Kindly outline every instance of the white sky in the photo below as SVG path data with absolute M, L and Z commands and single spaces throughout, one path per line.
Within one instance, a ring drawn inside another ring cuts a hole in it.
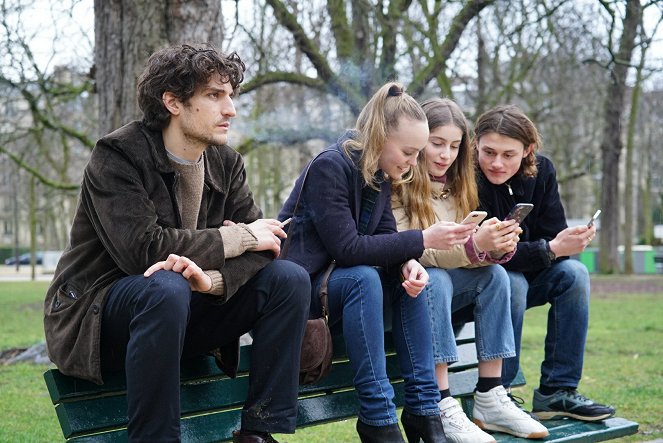
M 46 72 L 58 65 L 77 65 L 84 69 L 88 69 L 93 64 L 94 32 L 94 19 L 93 0 L 72 0 L 66 1 L 32 0 L 15 0 L 16 3 L 24 4 L 28 9 L 19 17 L 10 17 L 10 23 L 16 24 L 16 20 L 20 20 L 23 29 L 33 34 L 28 40 L 40 68 Z M 659 67 L 663 66 L 663 25 L 660 25 L 655 39 L 649 53 L 648 59 L 652 60 L 654 66 Z M 645 14 L 644 20 L 646 28 L 650 33 L 661 13 L 654 10 L 654 5 L 650 12 Z M 234 7 L 235 2 L 224 2 L 230 7 Z M 634 63 L 638 62 L 634 57 Z M 72 2 L 74 6 L 70 8 Z

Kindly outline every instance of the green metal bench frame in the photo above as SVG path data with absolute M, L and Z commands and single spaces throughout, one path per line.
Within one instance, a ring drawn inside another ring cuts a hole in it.
M 240 372 L 236 379 L 229 379 L 218 369 L 212 357 L 204 356 L 182 362 L 181 374 L 181 436 L 183 442 L 203 442 L 231 440 L 233 430 L 239 428 L 241 408 L 247 391 L 251 346 L 242 346 L 241 351 Z M 118 442 L 127 441 L 126 387 L 123 373 L 105 374 L 105 384 L 100 386 L 80 379 L 63 375 L 56 368 L 45 372 L 44 377 L 66 441 L 71 442 Z M 336 421 L 357 416 L 358 404 L 352 381 L 352 371 L 346 356 L 342 337 L 334 337 L 334 364 L 329 376 L 314 385 L 300 387 L 299 393 L 297 426 L 301 427 Z M 570 442 L 599 442 L 637 433 L 639 424 L 620 418 L 614 418 L 591 424 L 570 419 L 544 421 L 551 435 L 543 441 Z M 478 377 L 473 331 L 466 328 L 457 340 L 463 361 L 450 365 L 450 383 L 453 396 L 460 400 L 470 418 L 473 404 L 472 393 Z M 403 407 L 403 385 L 390 333 L 386 333 L 387 371 L 396 393 L 395 404 Z M 497 442 L 526 441 L 505 434 L 494 433 Z M 521 373 L 513 385 L 523 385 L 525 381 Z

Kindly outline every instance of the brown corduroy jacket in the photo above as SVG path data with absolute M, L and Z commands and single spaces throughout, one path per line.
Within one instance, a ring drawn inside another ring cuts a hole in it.
M 84 171 L 79 202 L 71 230 L 69 242 L 56 268 L 55 275 L 46 295 L 44 324 L 49 357 L 63 373 L 101 383 L 100 342 L 101 320 L 106 293 L 111 285 L 124 276 L 141 274 L 151 265 L 166 258 L 171 253 L 188 257 L 203 269 L 218 269 L 223 275 L 226 293 L 218 302 L 223 303 L 272 259 L 270 252 L 247 252 L 238 257 L 226 260 L 219 228 L 225 219 L 248 224 L 262 216 L 246 183 L 246 174 L 241 156 L 229 146 L 210 146 L 205 152 L 205 181 L 196 230 L 181 229 L 180 206 L 177 195 L 178 177 L 168 160 L 160 131 L 151 131 L 139 122 L 132 122 L 99 140 Z M 238 347 L 232 346 L 223 360 L 230 363 L 229 372 L 236 370 Z

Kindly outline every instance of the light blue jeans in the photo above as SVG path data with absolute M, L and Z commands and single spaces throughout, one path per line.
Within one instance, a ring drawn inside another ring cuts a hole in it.
M 451 363 L 459 360 L 452 325 L 452 313 L 473 305 L 472 311 L 475 323 L 476 346 L 478 359 L 483 361 L 487 360 L 502 359 L 515 356 L 514 334 L 511 321 L 509 280 L 506 271 L 498 264 L 483 267 L 468 269 L 461 268 L 451 269 L 427 268 L 429 275 L 429 282 L 425 290 L 427 296 L 433 339 L 434 363 Z
M 405 409 L 412 414 L 423 416 L 439 414 L 437 403 L 440 397 L 435 378 L 426 297 L 421 294 L 415 298 L 408 296 L 402 287 L 397 275 L 386 276 L 383 270 L 369 266 L 356 266 L 347 268 L 336 268 L 331 274 L 328 285 L 329 293 L 330 327 L 341 322 L 348 356 L 354 371 L 354 384 L 358 393 L 360 406 L 359 419 L 366 424 L 374 426 L 387 426 L 398 422 L 394 401 L 394 391 L 387 376 L 384 346 L 384 330 L 383 307 L 392 310 L 392 331 L 404 382 L 405 394 Z M 313 294 L 312 305 L 316 305 L 321 277 L 317 277 L 313 284 Z
M 511 311 L 517 354 L 515 358 L 506 359 L 503 364 L 502 376 L 504 385 L 508 387 L 518 372 L 523 321 L 525 310 L 535 306 L 539 306 L 549 303 L 544 359 L 541 365 L 541 384 L 552 387 L 577 387 L 581 379 L 589 317 L 589 302 L 590 286 L 589 275 L 585 265 L 576 260 L 568 259 L 557 262 L 541 272 L 529 282 L 522 273 L 508 272 L 512 291 L 511 300 Z

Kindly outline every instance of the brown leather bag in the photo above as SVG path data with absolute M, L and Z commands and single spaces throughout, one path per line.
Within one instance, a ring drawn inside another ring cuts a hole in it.
M 321 317 L 307 320 L 301 351 L 299 378 L 299 384 L 313 384 L 325 377 L 331 369 L 333 352 L 333 345 L 328 322 L 328 280 L 335 266 L 335 262 L 333 260 L 325 272 L 320 289 L 320 297 L 322 309 Z M 293 220 L 289 228 L 290 233 L 295 223 L 295 216 L 310 167 L 315 158 L 307 165 L 299 194 L 292 213 Z M 284 259 L 287 253 L 291 237 L 287 237 L 280 258 Z
M 319 318 L 315 318 L 306 322 L 306 329 L 304 332 L 304 339 L 302 342 L 302 354 L 299 365 L 299 385 L 306 385 L 318 382 L 328 374 L 331 368 L 333 349 L 331 335 L 329 328 L 329 319 L 327 301 L 327 282 L 332 271 L 336 263 L 332 262 L 326 270 L 320 286 L 320 300 L 322 307 L 322 314 Z
M 328 374 L 331 368 L 333 352 L 333 346 L 331 334 L 328 324 L 328 320 L 327 283 L 330 275 L 336 263 L 332 262 L 326 271 L 320 289 L 320 295 L 322 310 L 322 314 L 320 318 L 307 320 L 301 351 L 299 378 L 299 384 L 309 384 L 316 383 Z

